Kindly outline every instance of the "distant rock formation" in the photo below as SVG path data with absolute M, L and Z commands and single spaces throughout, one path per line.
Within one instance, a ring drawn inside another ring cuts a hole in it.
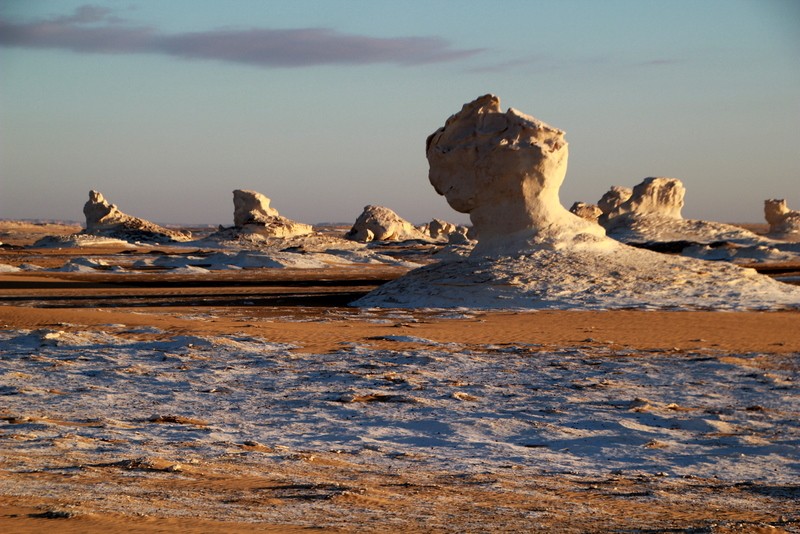
M 380 241 L 401 241 L 417 239 L 425 239 L 426 235 L 416 228 L 413 224 L 397 215 L 393 210 L 383 206 L 367 205 L 359 216 L 350 231 L 344 236 L 350 240 L 363 242 Z
M 800 211 L 790 210 L 787 206 L 786 199 L 767 199 L 764 206 L 765 218 L 770 225 L 769 234 L 775 237 L 786 237 L 794 235 L 800 236 Z
M 510 253 L 515 250 L 524 250 L 530 245 L 547 243 L 554 246 L 576 241 L 584 242 L 604 237 L 602 228 L 567 211 L 560 203 L 558 193 L 566 173 L 568 152 L 564 132 L 511 108 L 506 113 L 501 110 L 498 97 L 485 95 L 463 106 L 460 112 L 450 117 L 442 127 L 427 138 L 426 153 L 430 165 L 429 180 L 439 194 L 444 195 L 451 207 L 460 212 L 468 213 L 478 236 L 477 253 Z
M 629 197 L 607 213 L 607 221 L 628 214 L 632 217 L 659 217 L 675 219 L 681 219 L 681 211 L 684 205 L 685 189 L 681 181 L 675 178 L 657 177 L 649 177 L 634 187 Z M 607 199 L 607 202 L 613 202 L 613 199 Z M 617 192 L 624 194 L 623 190 Z
M 758 236 L 742 228 L 727 224 L 715 222 L 683 219 L 681 212 L 686 191 L 681 180 L 676 178 L 658 177 L 650 177 L 645 179 L 631 190 L 620 187 L 614 187 L 602 197 L 597 205 L 604 211 L 597 221 L 606 229 L 609 236 L 626 243 L 648 244 L 668 242 L 686 242 L 687 246 L 692 243 L 703 244 L 727 241 L 743 243 L 754 243 L 759 241 Z
M 585 202 L 574 202 L 568 211 L 582 218 L 592 222 L 597 222 L 599 217 L 604 213 L 597 205 L 584 203 Z
M 181 242 L 191 239 L 190 233 L 167 229 L 151 222 L 125 214 L 118 209 L 116 205 L 109 203 L 100 192 L 92 190 L 89 194 L 89 199 L 84 206 L 83 211 L 86 218 L 86 228 L 83 233 L 98 236 L 109 237 L 126 241 L 158 242 L 165 241 L 174 241 Z
M 602 213 L 601 217 L 610 213 L 615 212 L 620 205 L 625 202 L 631 197 L 633 190 L 630 188 L 619 186 L 612 186 L 599 200 L 597 205 Z
M 310 234 L 313 230 L 311 225 L 294 221 L 280 215 L 276 209 L 270 207 L 270 199 L 262 194 L 252 190 L 233 190 L 234 214 L 234 225 L 237 232 L 249 234 L 256 234 L 266 237 L 284 238 Z

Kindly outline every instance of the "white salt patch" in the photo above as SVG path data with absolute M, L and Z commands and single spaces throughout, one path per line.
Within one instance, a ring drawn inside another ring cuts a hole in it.
M 293 347 L 247 336 L 181 336 L 161 341 L 135 341 L 102 333 L 67 333 L 55 331 L 2 331 L 0 337 L 4 349 L 0 364 L 4 410 L 21 421 L 0 420 L 0 433 L 29 434 L 31 439 L 5 442 L 20 453 L 52 446 L 52 440 L 66 434 L 81 437 L 87 449 L 105 457 L 220 457 L 248 440 L 309 454 L 341 449 L 350 460 L 384 468 L 414 468 L 482 473 L 517 464 L 524 473 L 569 473 L 581 476 L 647 473 L 791 484 L 797 481 L 797 459 L 800 455 L 800 392 L 796 355 L 771 356 L 774 365 L 764 373 L 749 361 L 764 362 L 765 355 L 664 354 L 592 348 L 544 350 L 534 346 L 440 346 L 394 351 L 352 344 L 330 355 L 290 352 Z M 152 423 L 150 417 L 169 414 L 202 421 L 201 425 Z M 48 424 L 47 416 L 67 423 Z

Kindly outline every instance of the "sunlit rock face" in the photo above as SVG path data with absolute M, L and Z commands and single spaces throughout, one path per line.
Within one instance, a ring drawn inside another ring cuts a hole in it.
M 607 213 L 609 220 L 629 213 L 634 216 L 645 217 L 653 216 L 676 219 L 681 219 L 681 211 L 684 204 L 685 189 L 680 179 L 661 177 L 649 177 L 634 187 L 629 198 Z
M 686 191 L 680 179 L 661 177 L 650 177 L 645 179 L 631 190 L 615 186 L 601 198 L 599 205 L 603 212 L 598 221 L 605 229 L 609 236 L 626 243 L 644 243 L 687 242 L 700 244 L 723 242 L 753 243 L 758 241 L 758 236 L 739 227 L 727 224 L 709 221 L 684 219 L 681 214 Z
M 246 224 L 253 224 L 264 223 L 275 217 L 279 216 L 278 211 L 270 207 L 271 200 L 262 194 L 255 191 L 247 190 L 233 190 L 234 216 L 234 224 L 237 228 L 241 228 Z
M 601 217 L 605 217 L 609 214 L 616 211 L 619 206 L 625 202 L 631 197 L 633 190 L 630 188 L 619 186 L 612 186 L 599 200 L 597 205 L 602 213 Z
M 191 238 L 191 234 L 165 228 L 151 222 L 125 214 L 118 209 L 116 205 L 109 203 L 100 192 L 92 190 L 89 194 L 89 199 L 84 206 L 83 210 L 86 220 L 86 234 L 99 235 L 130 241 L 185 241 Z
M 297 222 L 281 216 L 276 209 L 270 207 L 270 199 L 262 194 L 255 191 L 245 190 L 233 190 L 234 212 L 234 223 L 236 230 L 245 233 L 258 234 L 265 237 L 273 237 L 282 238 L 308 234 L 312 232 L 312 226 L 307 224 Z
M 575 202 L 569 209 L 570 212 L 584 219 L 592 222 L 596 222 L 603 212 L 597 205 L 584 203 L 585 202 Z
M 767 199 L 764 206 L 765 217 L 770 226 L 769 233 L 774 236 L 779 237 L 796 235 L 800 238 L 800 211 L 790 210 L 787 205 L 785 199 Z
M 345 237 L 354 241 L 366 242 L 375 241 L 402 241 L 416 239 L 423 239 L 427 236 L 417 229 L 413 224 L 397 215 L 393 210 L 383 206 L 367 205 L 359 216 L 350 230 Z
M 468 213 L 478 236 L 477 254 L 507 254 L 520 253 L 532 246 L 566 247 L 571 242 L 587 242 L 600 239 L 605 235 L 602 228 L 567 211 L 559 202 L 559 189 L 566 175 L 568 152 L 564 132 L 511 108 L 505 112 L 501 111 L 499 98 L 493 95 L 485 95 L 467 104 L 427 139 L 426 150 L 430 167 L 429 180 L 439 194 L 444 195 L 451 207 L 460 212 Z

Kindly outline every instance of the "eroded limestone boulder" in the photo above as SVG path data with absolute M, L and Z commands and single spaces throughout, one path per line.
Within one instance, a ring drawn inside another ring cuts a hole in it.
M 186 241 L 192 238 L 190 233 L 168 229 L 146 220 L 128 215 L 120 211 L 117 206 L 108 202 L 100 192 L 92 190 L 89 194 L 89 199 L 84 206 L 83 210 L 86 220 L 86 228 L 83 233 L 91 235 L 109 237 L 126 241 Z
M 598 203 L 603 212 L 598 221 L 605 228 L 608 235 L 623 242 L 652 245 L 659 243 L 701 244 L 726 242 L 747 243 L 755 243 L 760 239 L 753 233 L 732 225 L 709 221 L 684 219 L 681 214 L 686 190 L 678 178 L 650 177 L 645 179 L 631 190 L 614 186 Z
M 234 212 L 234 225 L 237 232 L 251 234 L 256 234 L 266 237 L 284 238 L 310 234 L 313 230 L 311 225 L 294 221 L 280 215 L 278 211 L 271 207 L 269 198 L 258 192 L 249 190 L 233 190 Z
M 601 210 L 602 214 L 608 214 L 614 212 L 621 204 L 625 202 L 631 197 L 633 190 L 630 188 L 619 186 L 612 186 L 601 198 L 598 202 L 597 206 Z
M 794 234 L 800 235 L 800 211 L 790 210 L 788 207 L 785 199 L 767 199 L 764 206 L 765 218 L 770 225 L 769 234 L 778 237 Z
M 427 139 L 426 152 L 430 166 L 429 180 L 439 194 L 444 195 L 451 207 L 469 215 L 478 238 L 477 254 L 509 254 L 518 253 L 533 245 L 561 246 L 573 242 L 585 243 L 603 238 L 603 228 L 568 212 L 559 201 L 559 189 L 566 174 L 568 150 L 563 131 L 511 108 L 505 112 L 501 111 L 499 98 L 493 95 L 485 95 L 467 104 Z
M 596 205 L 582 202 L 575 202 L 569 209 L 570 212 L 582 218 L 592 222 L 597 222 L 598 218 L 603 214 L 602 210 Z
M 363 242 L 380 241 L 402 241 L 416 239 L 425 239 L 426 235 L 415 227 L 412 223 L 402 218 L 389 208 L 381 206 L 367 205 L 359 216 L 350 231 L 344 236 L 350 240 Z
M 609 211 L 605 212 L 609 221 L 617 217 L 629 214 L 636 217 L 658 217 L 676 219 L 681 219 L 681 211 L 684 204 L 685 189 L 681 181 L 677 178 L 657 177 L 649 177 L 634 187 L 629 198 Z M 619 192 L 624 194 L 624 190 Z

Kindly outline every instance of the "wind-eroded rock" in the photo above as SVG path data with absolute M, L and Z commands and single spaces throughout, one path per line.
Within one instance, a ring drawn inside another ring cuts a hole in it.
M 800 211 L 790 210 L 788 207 L 785 199 L 769 199 L 765 201 L 764 211 L 766 220 L 770 226 L 769 233 L 776 237 L 786 237 L 794 234 L 800 236 Z
M 582 202 L 574 202 L 568 211 L 586 220 L 593 222 L 597 222 L 598 218 L 603 214 L 602 210 L 596 205 Z
M 393 210 L 383 206 L 367 205 L 359 216 L 350 230 L 345 237 L 354 241 L 366 242 L 377 241 L 402 241 L 416 239 L 425 239 L 426 235 L 417 229 L 413 224 L 397 215 Z
M 478 237 L 477 254 L 507 254 L 522 251 L 532 245 L 562 246 L 572 242 L 588 242 L 605 236 L 602 228 L 567 211 L 559 201 L 559 189 L 566 174 L 568 150 L 563 131 L 511 108 L 505 112 L 501 111 L 499 98 L 493 95 L 485 95 L 467 104 L 427 139 L 426 152 L 430 166 L 429 179 L 437 192 L 443 195 L 455 210 L 469 214 Z
M 89 194 L 89 199 L 84 206 L 83 211 L 86 218 L 86 228 L 84 233 L 92 235 L 110 237 L 127 241 L 186 241 L 192 238 L 190 233 L 171 230 L 145 220 L 125 214 L 118 209 L 116 205 L 109 203 L 100 192 L 92 190 Z
M 313 231 L 311 225 L 294 221 L 280 215 L 276 209 L 270 207 L 270 199 L 262 194 L 252 190 L 233 190 L 234 220 L 235 229 L 241 233 L 256 234 L 266 237 L 284 238 L 309 234 Z

